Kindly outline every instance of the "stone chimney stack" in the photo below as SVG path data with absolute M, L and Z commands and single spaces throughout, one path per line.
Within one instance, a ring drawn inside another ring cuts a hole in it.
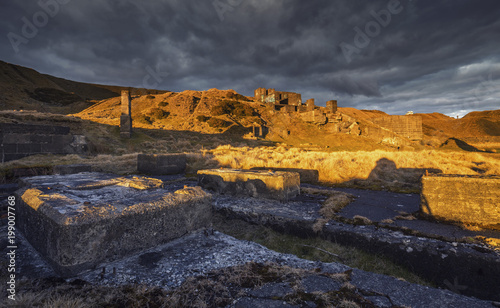
M 337 100 L 331 100 L 326 102 L 326 108 L 333 112 L 334 113 L 338 112 L 337 111 Z
M 132 132 L 132 128 L 131 105 L 131 100 L 130 89 L 126 90 L 122 90 L 121 93 L 121 105 L 120 128 L 120 136 L 123 138 L 131 138 Z
M 313 97 L 312 99 L 308 99 L 306 102 L 306 105 L 307 111 L 313 111 L 315 108 L 315 100 Z

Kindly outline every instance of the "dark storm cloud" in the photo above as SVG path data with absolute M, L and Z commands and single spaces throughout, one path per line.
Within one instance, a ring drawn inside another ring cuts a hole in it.
M 300 92 L 304 99 L 314 97 L 319 105 L 330 99 L 338 99 L 340 105 L 363 109 L 378 108 L 397 115 L 412 109 L 417 112 L 461 113 L 474 109 L 497 109 L 500 90 L 500 41 L 496 38 L 500 32 L 500 3 L 494 0 L 472 1 L 377 0 L 368 2 L 342 0 L 332 1 L 269 0 L 147 1 L 112 1 L 43 0 L 38 1 L 2 3 L 0 14 L 1 36 L 0 59 L 36 69 L 41 72 L 79 81 L 136 86 L 149 86 L 177 91 L 187 89 L 232 88 L 243 94 L 252 95 L 253 89 L 261 86 Z M 45 25 L 36 28 L 37 34 L 18 44 L 16 52 L 11 43 L 12 34 L 21 36 L 25 20 L 31 21 L 44 12 L 40 4 L 58 12 L 49 16 Z

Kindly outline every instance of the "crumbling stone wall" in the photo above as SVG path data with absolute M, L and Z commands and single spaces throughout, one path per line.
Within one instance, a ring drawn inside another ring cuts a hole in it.
M 500 176 L 447 175 L 433 175 L 422 177 L 421 211 L 426 214 L 438 219 L 482 226 L 500 230 Z
M 325 113 L 320 110 L 311 110 L 313 111 L 309 111 L 301 113 L 300 112 L 300 116 L 303 121 L 322 125 L 323 124 L 327 123 L 328 120 Z
M 315 108 L 315 101 L 313 97 L 312 99 L 308 99 L 306 102 L 306 111 L 313 111 Z
M 412 140 L 421 140 L 423 137 L 422 122 L 422 118 L 419 116 L 385 116 L 382 117 L 370 119 L 373 123 L 380 126 L 388 129 L 401 136 L 406 137 Z
M 9 124 L 5 123 L 0 125 L 0 151 L 2 163 L 37 154 L 85 154 L 89 151 L 85 136 L 70 134 L 70 128 L 62 126 L 34 125 L 22 124 Z
M 326 108 L 330 111 L 334 113 L 338 112 L 337 111 L 337 100 L 330 100 L 326 102 Z
M 252 132 L 255 138 L 256 137 L 265 138 L 269 132 L 269 128 L 263 125 L 254 125 L 252 128 Z
M 264 103 L 279 105 L 283 105 L 300 106 L 302 102 L 301 94 L 292 92 L 277 91 L 274 89 L 257 88 L 254 92 L 254 96 L 257 101 Z

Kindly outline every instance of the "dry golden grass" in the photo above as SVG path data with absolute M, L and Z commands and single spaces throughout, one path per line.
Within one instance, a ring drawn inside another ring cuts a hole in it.
M 192 161 L 200 170 L 205 165 L 213 166 L 215 160 L 220 167 L 248 169 L 256 167 L 275 168 L 298 168 L 319 170 L 319 181 L 326 184 L 343 184 L 351 186 L 361 186 L 367 188 L 380 188 L 415 191 L 419 189 L 420 177 L 428 170 L 432 172 L 441 172 L 447 174 L 463 174 L 472 175 L 481 173 L 485 175 L 500 174 L 500 158 L 495 154 L 490 154 L 467 152 L 454 152 L 433 150 L 392 152 L 379 150 L 350 152 L 344 151 L 332 152 L 309 151 L 298 148 L 288 148 L 284 146 L 251 148 L 247 147 L 233 147 L 229 145 L 224 145 L 210 151 L 202 156 L 192 157 L 202 161 Z

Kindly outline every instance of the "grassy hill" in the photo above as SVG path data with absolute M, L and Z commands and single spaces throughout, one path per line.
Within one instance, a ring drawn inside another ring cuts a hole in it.
M 342 118 L 340 132 L 336 133 L 329 130 L 328 126 L 308 123 L 293 114 L 288 114 L 272 111 L 250 97 L 245 97 L 232 90 L 218 90 L 173 92 L 132 88 L 132 108 L 134 127 L 149 130 L 160 130 L 194 132 L 204 134 L 232 134 L 243 140 L 243 136 L 250 137 L 251 126 L 263 124 L 271 128 L 267 139 L 271 142 L 278 142 L 300 147 L 317 147 L 328 150 L 363 150 L 390 149 L 398 146 L 384 144 L 364 133 L 351 135 L 346 127 L 357 125 L 366 131 L 373 131 L 378 129 L 369 119 L 388 115 L 382 111 L 374 110 L 360 110 L 348 107 L 338 108 Z M 76 82 L 39 73 L 34 70 L 0 61 L 0 110 L 35 110 L 43 113 L 66 114 L 93 122 L 116 127 L 119 123 L 120 109 L 120 91 L 126 87 L 101 85 Z M 460 119 L 455 119 L 439 113 L 421 114 L 423 124 L 424 140 L 420 143 L 406 141 L 396 135 L 389 137 L 398 143 L 416 149 L 430 147 L 448 149 L 500 149 L 500 110 L 473 112 Z
M 44 112 L 63 114 L 75 113 L 85 109 L 99 101 L 105 99 L 118 96 L 125 87 L 91 84 L 72 81 L 40 73 L 32 69 L 0 61 L 0 110 L 34 110 Z M 158 93 L 163 91 L 140 89 L 133 88 L 134 92 L 151 93 Z

